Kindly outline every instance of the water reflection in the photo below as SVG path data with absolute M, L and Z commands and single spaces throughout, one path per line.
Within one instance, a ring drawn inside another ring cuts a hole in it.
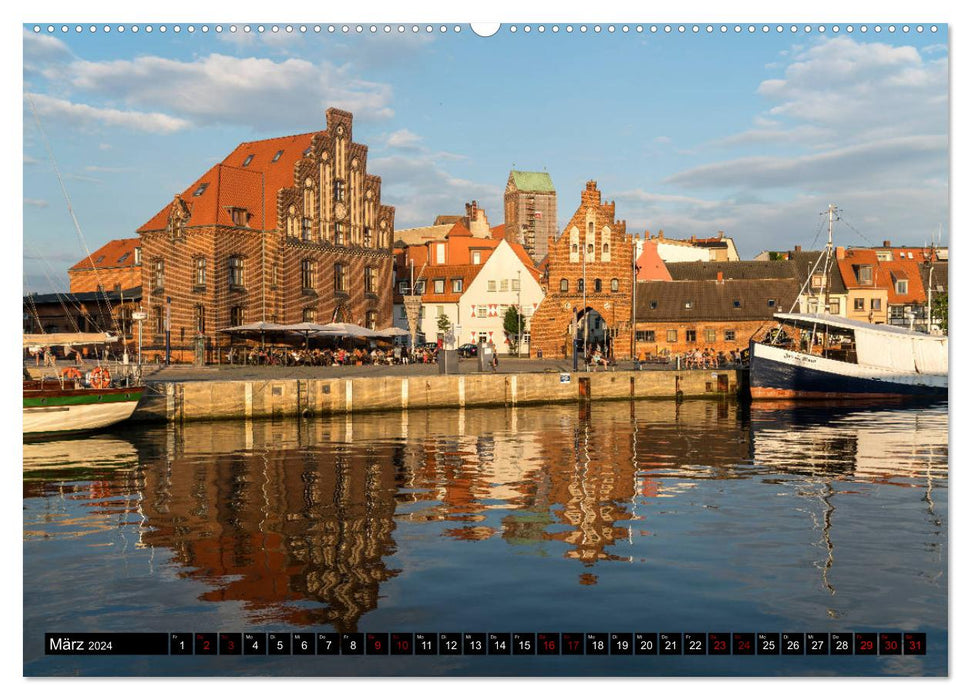
M 927 526 L 922 533 L 941 565 L 926 576 L 943 577 L 947 526 L 935 510 L 934 489 L 947 485 L 947 407 L 935 410 L 748 409 L 716 402 L 640 402 L 520 409 L 435 411 L 305 421 L 189 424 L 69 442 L 24 445 L 24 498 L 44 504 L 25 513 L 25 540 L 70 538 L 113 529 L 135 529 L 138 547 L 168 551 L 180 576 L 205 585 L 199 599 L 209 604 L 240 604 L 248 624 L 277 623 L 357 631 L 363 615 L 378 608 L 394 578 L 423 571 L 433 540 L 449 544 L 435 557 L 468 557 L 468 578 L 498 576 L 490 567 L 512 555 L 572 562 L 567 570 L 548 568 L 552 590 L 597 587 L 614 566 L 676 565 L 691 560 L 698 542 L 723 540 L 727 523 L 753 542 L 702 553 L 715 569 L 725 557 L 738 572 L 759 569 L 766 534 L 748 525 L 747 501 L 766 500 L 767 531 L 778 528 L 794 541 L 815 540 L 819 585 L 834 598 L 847 579 L 835 576 L 850 539 L 833 531 L 854 515 L 841 507 L 840 496 L 868 485 L 917 489 Z M 748 479 L 759 492 L 742 496 L 732 485 Z M 788 500 L 778 505 L 769 499 L 781 489 Z M 678 518 L 692 524 L 686 534 L 676 530 Z M 792 546 L 789 539 L 771 540 L 770 547 Z M 651 539 L 657 537 L 672 547 L 663 551 Z M 831 618 L 845 613 L 829 606 Z M 487 550 L 495 559 L 477 560 Z M 33 563 L 25 556 L 25 576 Z

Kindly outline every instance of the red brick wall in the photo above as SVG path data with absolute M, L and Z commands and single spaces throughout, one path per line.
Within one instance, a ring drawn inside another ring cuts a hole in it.
M 770 321 L 734 321 L 716 322 L 708 321 L 660 323 L 637 321 L 636 331 L 654 330 L 655 334 L 655 342 L 636 341 L 636 350 L 638 355 L 679 354 L 690 350 L 710 348 L 727 353 L 731 350 L 747 349 L 750 337 L 755 333 L 760 340 L 768 330 L 776 325 Z M 669 342 L 666 335 L 669 330 L 677 330 L 677 342 Z M 712 342 L 706 339 L 705 330 L 715 330 L 716 341 Z M 726 341 L 724 331 L 735 331 L 735 341 Z M 696 338 L 695 342 L 689 342 L 686 335 L 689 330 L 695 331 Z
M 613 203 L 603 203 L 595 182 L 588 182 L 586 190 L 581 194 L 581 204 L 556 241 L 551 241 L 549 249 L 549 270 L 545 297 L 533 316 L 530 327 L 531 339 L 530 350 L 532 355 L 541 350 L 544 357 L 570 357 L 569 328 L 574 315 L 573 309 L 582 309 L 584 294 L 577 292 L 577 280 L 583 278 L 584 268 L 581 255 L 581 262 L 570 262 L 571 230 L 575 225 L 579 231 L 579 244 L 584 245 L 589 211 L 592 215 L 596 235 L 595 252 L 592 260 L 587 255 L 586 266 L 586 305 L 602 316 L 607 327 L 619 330 L 613 342 L 615 358 L 630 357 L 630 333 L 633 249 L 630 236 L 626 232 L 626 222 L 614 220 L 615 207 Z M 601 232 L 604 226 L 610 226 L 610 262 L 602 262 L 602 243 Z M 560 281 L 563 277 L 569 281 L 569 292 L 560 292 Z M 594 281 L 598 277 L 602 282 L 602 292 L 595 292 Z M 618 292 L 610 292 L 612 278 L 618 279 Z
M 103 289 L 110 291 L 119 285 L 122 290 L 130 289 L 141 285 L 141 267 L 133 264 L 129 266 L 92 269 L 69 270 L 70 293 L 97 292 L 100 284 Z

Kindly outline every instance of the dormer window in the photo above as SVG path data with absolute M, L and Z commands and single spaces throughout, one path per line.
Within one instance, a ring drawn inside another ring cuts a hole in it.
M 280 150 L 275 153 L 275 154 L 271 160 L 271 163 L 274 163 L 278 161 L 282 155 L 284 151 Z
M 868 265 L 861 265 L 856 268 L 858 284 L 865 285 L 869 285 L 873 283 L 872 274 L 872 267 Z
M 249 215 L 247 209 L 236 207 L 230 208 L 230 216 L 235 226 L 248 226 Z
M 200 184 L 197 189 L 193 192 L 192 196 L 197 197 L 202 195 L 208 186 L 209 182 L 205 182 Z
M 124 263 L 130 255 L 130 252 L 126 252 L 117 260 L 118 264 Z
M 242 167 L 247 167 L 252 161 L 254 157 L 254 154 L 249 154 L 245 159 L 242 164 Z

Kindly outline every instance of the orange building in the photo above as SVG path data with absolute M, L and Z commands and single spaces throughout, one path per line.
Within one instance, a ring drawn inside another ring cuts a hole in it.
M 137 237 L 110 241 L 72 266 L 68 271 L 71 293 L 95 292 L 106 290 L 129 290 L 141 286 L 142 278 L 140 241 Z
M 200 342 L 226 344 L 229 336 L 217 330 L 257 321 L 284 323 L 345 321 L 380 329 L 391 325 L 391 299 L 393 208 L 381 203 L 381 179 L 367 172 L 367 147 L 352 141 L 352 114 L 332 108 L 326 111 L 327 130 L 239 144 L 229 156 L 208 170 L 140 228 L 143 264 L 143 298 L 150 315 L 148 344 L 163 347 L 168 315 L 172 346 L 190 355 Z

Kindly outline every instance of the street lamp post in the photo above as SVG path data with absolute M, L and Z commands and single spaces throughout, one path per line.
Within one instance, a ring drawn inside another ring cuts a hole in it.
M 170 363 L 171 347 L 170 341 L 171 329 L 170 331 L 171 319 L 171 296 L 166 296 L 165 325 L 165 363 L 167 367 Z

